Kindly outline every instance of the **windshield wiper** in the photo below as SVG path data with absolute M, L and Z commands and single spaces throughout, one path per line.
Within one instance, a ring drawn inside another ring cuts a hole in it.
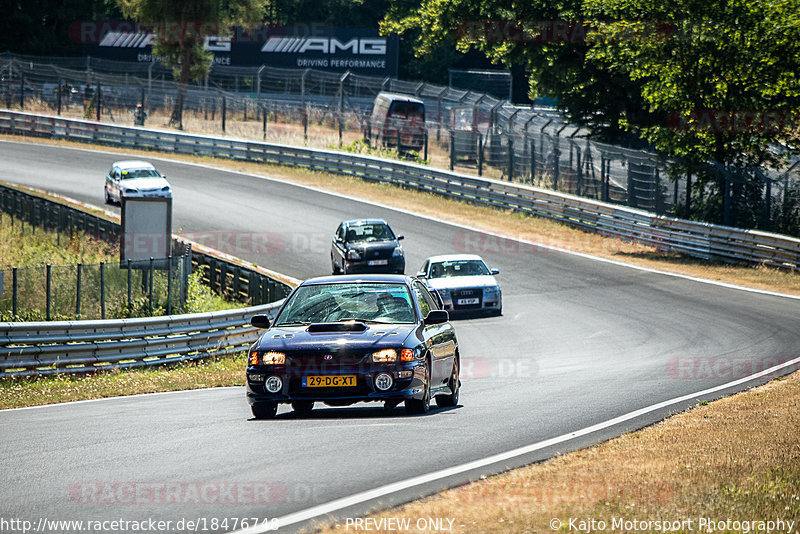
M 281 323 L 274 325 L 277 326 L 285 327 L 298 326 L 306 326 L 311 324 L 311 322 L 309 321 L 297 321 L 293 322 Z

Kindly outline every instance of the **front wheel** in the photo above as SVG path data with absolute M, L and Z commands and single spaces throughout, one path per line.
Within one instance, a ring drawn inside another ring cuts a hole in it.
M 255 419 L 270 419 L 276 416 L 278 404 L 274 402 L 265 402 L 263 403 L 253 404 L 251 407 L 252 413 Z
M 426 378 L 425 389 L 423 399 L 409 399 L 405 400 L 405 408 L 407 413 L 413 415 L 429 413 L 430 407 L 431 394 L 430 391 L 430 368 L 426 364 Z
M 448 384 L 452 393 L 445 395 L 436 395 L 435 400 L 438 407 L 450 407 L 458 405 L 460 388 L 460 381 L 459 362 L 456 357 Z

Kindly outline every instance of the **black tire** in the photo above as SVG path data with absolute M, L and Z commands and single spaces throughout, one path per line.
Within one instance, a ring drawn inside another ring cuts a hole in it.
M 265 402 L 263 403 L 253 404 L 251 407 L 252 413 L 255 419 L 271 419 L 276 416 L 278 404 L 274 402 Z
M 314 405 L 314 401 L 295 401 L 291 403 L 291 405 L 294 411 L 299 415 L 307 415 L 311 413 L 313 409 Z
M 337 265 L 332 254 L 331 257 L 332 274 L 335 275 L 341 274 L 341 271 Z
M 105 204 L 109 205 L 110 203 L 111 205 L 111 200 L 109 196 L 107 188 L 104 188 L 104 192 Z
M 438 407 L 450 407 L 458 405 L 460 388 L 461 383 L 460 380 L 460 367 L 459 360 L 457 357 L 454 362 L 453 369 L 448 384 L 451 390 L 451 394 L 441 395 L 436 395 L 435 400 Z
M 408 414 L 415 415 L 427 414 L 430 409 L 431 394 L 430 391 L 430 366 L 426 364 L 426 380 L 425 391 L 423 399 L 407 399 L 404 401 L 405 409 Z

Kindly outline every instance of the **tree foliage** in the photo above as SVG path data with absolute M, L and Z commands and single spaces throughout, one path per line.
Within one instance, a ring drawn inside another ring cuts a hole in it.
M 173 68 L 176 77 L 182 88 L 177 97 L 170 124 L 177 126 L 182 124 L 181 117 L 187 84 L 192 80 L 199 80 L 207 73 L 211 65 L 212 55 L 203 48 L 206 37 L 227 35 L 236 24 L 251 27 L 264 21 L 267 0 L 116 0 L 124 15 L 149 27 L 156 34 L 154 53 L 162 57 L 167 65 Z
M 800 130 L 796 121 L 800 95 L 800 0 L 545 0 L 535 3 L 500 0 L 394 0 L 382 27 L 384 31 L 417 32 L 418 54 L 430 53 L 438 43 L 455 38 L 460 49 L 478 48 L 498 63 L 524 65 L 531 77 L 530 97 L 544 94 L 558 97 L 559 105 L 572 121 L 588 127 L 596 137 L 630 144 L 635 140 L 655 148 L 675 162 L 672 168 L 675 173 L 693 172 L 700 191 L 707 190 L 701 206 L 709 220 L 721 219 L 724 188 L 731 187 L 733 204 L 745 207 L 751 221 L 758 216 L 762 179 L 753 169 L 766 163 L 779 169 L 785 156 L 800 152 Z M 543 27 L 546 31 L 519 36 L 502 30 L 511 21 L 518 27 Z M 552 30 L 556 20 L 569 30 L 560 36 Z

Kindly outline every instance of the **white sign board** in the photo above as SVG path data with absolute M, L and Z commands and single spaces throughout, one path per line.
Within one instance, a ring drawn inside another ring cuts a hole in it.
M 165 265 L 164 261 L 171 252 L 172 198 L 123 197 L 121 199 L 121 218 L 122 232 L 120 244 L 120 255 L 121 267 L 125 267 L 130 259 L 132 266 L 142 268 L 149 267 L 151 257 L 156 260 L 155 265 Z

